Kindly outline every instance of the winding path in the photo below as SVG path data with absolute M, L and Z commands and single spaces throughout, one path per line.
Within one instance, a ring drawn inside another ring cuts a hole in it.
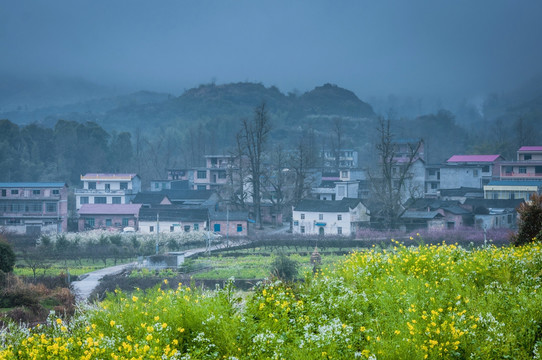
M 128 263 L 102 269 L 91 272 L 80 276 L 80 280 L 71 283 L 71 287 L 74 292 L 76 296 L 76 302 L 82 302 L 87 301 L 90 295 L 94 289 L 98 286 L 99 282 L 104 276 L 109 275 L 113 275 L 117 274 L 121 272 L 125 269 L 136 265 L 136 263 Z

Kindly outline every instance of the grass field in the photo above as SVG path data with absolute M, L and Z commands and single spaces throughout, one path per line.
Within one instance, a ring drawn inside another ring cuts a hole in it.
M 315 275 L 308 274 L 304 281 L 295 283 L 265 282 L 242 298 L 229 285 L 219 291 L 205 291 L 163 281 L 160 287 L 128 293 L 117 292 L 101 303 L 82 309 L 70 320 L 54 315 L 50 317 L 49 325 L 29 329 L 13 325 L 0 333 L 0 358 L 11 359 L 27 358 L 88 359 L 100 358 L 125 359 L 394 359 L 540 359 L 542 352 L 542 293 L 539 288 L 542 271 L 542 245 L 536 244 L 520 247 L 488 247 L 467 249 L 454 245 L 433 246 L 423 245 L 408 247 L 397 244 L 394 248 L 361 250 L 345 257 L 333 267 L 325 267 Z

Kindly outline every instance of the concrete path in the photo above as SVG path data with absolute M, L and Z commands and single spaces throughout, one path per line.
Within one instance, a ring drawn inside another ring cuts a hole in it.
M 90 295 L 94 289 L 98 286 L 99 282 L 104 276 L 109 275 L 113 275 L 117 274 L 121 272 L 125 269 L 136 265 L 136 263 L 131 263 L 127 264 L 123 264 L 98 270 L 79 276 L 80 280 L 71 283 L 71 287 L 76 296 L 76 301 L 79 302 L 87 301 Z

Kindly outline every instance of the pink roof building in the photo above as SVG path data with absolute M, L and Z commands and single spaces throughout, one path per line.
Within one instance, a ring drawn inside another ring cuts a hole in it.
M 505 160 L 500 156 L 502 155 L 454 155 L 448 159 L 447 162 L 450 163 L 454 162 L 457 163 L 475 163 L 494 162 L 500 160 Z

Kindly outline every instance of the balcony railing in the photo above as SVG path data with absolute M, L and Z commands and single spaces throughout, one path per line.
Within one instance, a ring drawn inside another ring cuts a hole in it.
M 501 177 L 509 177 L 526 178 L 524 177 L 532 178 L 541 177 L 542 179 L 542 173 L 524 173 L 510 172 L 506 172 L 501 174 Z
M 75 195 L 82 194 L 110 194 L 114 195 L 116 194 L 120 195 L 131 194 L 132 190 L 131 189 L 121 190 L 116 190 L 96 189 L 75 189 L 74 192 Z

